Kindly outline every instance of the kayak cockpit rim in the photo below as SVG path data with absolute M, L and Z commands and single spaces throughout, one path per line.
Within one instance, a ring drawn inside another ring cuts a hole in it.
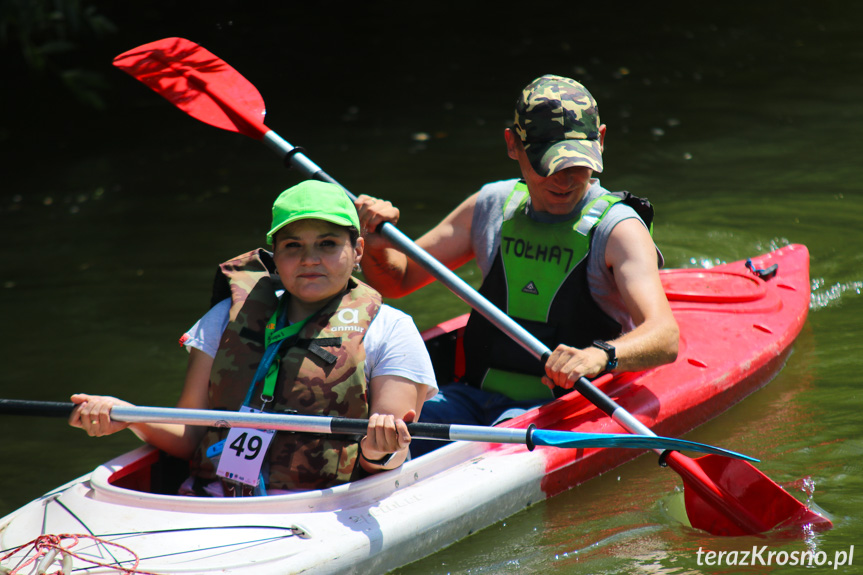
M 90 476 L 89 485 L 95 499 L 118 504 L 181 511 L 240 513 L 283 513 L 289 511 L 326 511 L 340 508 L 347 497 L 354 501 L 379 501 L 394 492 L 450 469 L 454 466 L 481 458 L 488 452 L 489 444 L 458 442 L 442 447 L 418 459 L 409 461 L 398 469 L 374 475 L 349 483 L 326 489 L 260 497 L 221 498 L 160 494 L 124 486 L 132 474 L 144 472 L 158 460 L 159 452 L 147 444 L 97 467 Z M 524 449 L 523 445 L 511 447 Z

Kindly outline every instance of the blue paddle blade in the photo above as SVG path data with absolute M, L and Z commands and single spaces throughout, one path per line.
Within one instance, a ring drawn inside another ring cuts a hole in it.
M 531 437 L 532 441 L 535 445 L 563 448 L 610 448 L 608 447 L 680 450 L 686 450 L 719 455 L 758 463 L 758 459 L 729 450 L 700 443 L 679 439 L 655 436 L 628 434 L 604 434 L 535 429 Z

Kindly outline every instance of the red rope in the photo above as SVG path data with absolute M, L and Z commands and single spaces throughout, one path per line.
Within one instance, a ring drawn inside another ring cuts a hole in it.
M 8 553 L 0 559 L 0 563 L 32 545 L 33 550 L 27 551 L 28 559 L 7 573 L 11 575 L 20 574 L 24 568 L 34 563 L 52 551 L 57 551 L 60 558 L 67 555 L 79 560 L 96 566 L 116 569 L 118 572 L 130 575 L 156 575 L 158 574 L 137 570 L 140 560 L 135 552 L 125 546 L 94 536 L 86 534 L 69 534 L 51 535 L 42 535 L 31 541 L 22 545 Z M 82 539 L 88 539 L 98 544 L 109 545 L 124 551 L 134 558 L 134 564 L 130 569 L 113 563 L 105 563 L 80 555 L 70 550 Z M 57 571 L 45 575 L 64 575 L 62 567 Z

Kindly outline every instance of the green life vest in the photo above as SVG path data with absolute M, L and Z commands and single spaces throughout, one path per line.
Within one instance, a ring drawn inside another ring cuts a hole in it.
M 561 343 L 580 348 L 587 347 L 594 339 L 612 339 L 620 334 L 622 326 L 601 310 L 591 296 L 587 285 L 587 261 L 593 231 L 615 203 L 647 203 L 627 193 L 602 195 L 587 203 L 577 216 L 569 220 L 553 223 L 536 221 L 528 215 L 528 191 L 524 182 L 518 182 L 504 204 L 499 247 L 490 270 L 479 291 L 551 349 Z M 537 360 L 479 314 L 473 311 L 465 331 L 466 382 L 485 390 L 498 392 L 517 400 L 549 400 L 554 393 L 539 381 L 545 370 Z
M 590 248 L 590 233 L 613 205 L 621 200 L 617 197 L 608 195 L 598 197 L 585 206 L 576 222 L 568 221 L 553 223 L 538 222 L 525 215 L 529 196 L 525 185 L 519 184 L 511 193 L 504 207 L 504 218 L 501 229 L 500 251 L 507 288 L 507 313 L 513 317 L 547 323 L 553 300 L 575 267 L 585 260 Z

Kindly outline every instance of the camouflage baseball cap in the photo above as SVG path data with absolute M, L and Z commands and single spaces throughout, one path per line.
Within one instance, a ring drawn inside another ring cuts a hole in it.
M 314 180 L 306 180 L 284 191 L 275 201 L 272 208 L 273 217 L 271 230 L 267 234 L 267 244 L 272 244 L 274 235 L 282 228 L 295 221 L 303 219 L 318 219 L 330 222 L 340 226 L 351 227 L 360 230 L 359 218 L 355 206 L 342 187 L 335 184 Z
M 538 174 L 546 177 L 560 170 L 575 166 L 586 166 L 599 173 L 603 169 L 599 129 L 600 125 L 597 103 L 587 89 L 581 84 L 571 79 L 553 75 L 543 75 L 525 87 L 516 104 L 514 130 L 524 144 L 524 148 L 531 165 Z

